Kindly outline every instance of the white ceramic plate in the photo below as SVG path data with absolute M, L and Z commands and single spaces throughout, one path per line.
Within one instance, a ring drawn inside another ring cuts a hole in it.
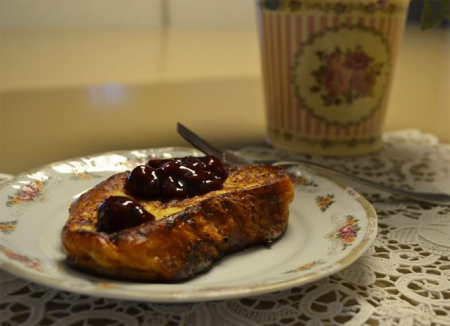
M 7 271 L 32 281 L 63 290 L 104 297 L 157 302 L 176 302 L 205 301 L 246 297 L 280 290 L 310 283 L 345 268 L 363 254 L 375 238 L 377 226 L 376 214 L 372 206 L 352 189 L 337 184 L 325 178 L 296 170 L 296 188 L 294 201 L 291 205 L 288 229 L 282 238 L 269 247 L 260 246 L 227 256 L 216 263 L 210 271 L 186 282 L 174 284 L 147 284 L 116 281 L 92 276 L 72 270 L 65 263 L 65 256 L 60 243 L 60 232 L 68 216 L 68 207 L 79 195 L 111 175 L 121 171 L 128 170 L 152 157 L 180 157 L 188 155 L 201 155 L 196 151 L 185 148 L 162 148 L 156 149 L 114 152 L 55 163 L 20 175 L 0 186 L 0 266 Z

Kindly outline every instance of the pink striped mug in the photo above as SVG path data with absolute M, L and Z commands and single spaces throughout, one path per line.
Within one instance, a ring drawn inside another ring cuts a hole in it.
M 268 140 L 274 146 L 294 152 L 321 155 L 343 156 L 364 154 L 380 149 L 385 114 L 398 47 L 403 35 L 409 0 L 257 0 L 260 39 Z

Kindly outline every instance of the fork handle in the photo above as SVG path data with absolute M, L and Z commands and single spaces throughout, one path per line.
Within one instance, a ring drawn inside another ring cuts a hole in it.
M 318 171 L 344 177 L 349 180 L 358 182 L 365 185 L 393 194 L 416 200 L 421 202 L 439 205 L 450 205 L 450 195 L 442 193 L 435 193 L 417 192 L 395 188 L 373 181 L 349 174 L 349 173 L 332 169 L 317 163 L 298 160 L 300 161 L 271 161 L 272 165 L 287 168 L 290 166 L 303 166 L 310 167 Z

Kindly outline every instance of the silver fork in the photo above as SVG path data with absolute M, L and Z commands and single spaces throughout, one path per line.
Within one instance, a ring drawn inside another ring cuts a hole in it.
M 382 184 L 366 179 L 352 175 L 346 172 L 335 170 L 320 164 L 303 160 L 289 161 L 252 161 L 229 151 L 216 148 L 199 136 L 180 123 L 177 123 L 177 131 L 182 137 L 199 150 L 208 155 L 213 155 L 221 158 L 223 162 L 229 165 L 260 163 L 264 163 L 282 167 L 286 169 L 295 166 L 304 166 L 325 174 L 343 177 L 349 180 L 353 181 L 393 194 L 398 195 L 421 202 L 438 205 L 450 205 L 450 195 L 442 193 L 431 193 L 410 191 L 396 188 Z

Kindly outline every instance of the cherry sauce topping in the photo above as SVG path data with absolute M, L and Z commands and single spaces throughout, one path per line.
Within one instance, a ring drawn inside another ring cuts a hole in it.
M 145 198 L 149 198 L 157 196 L 176 197 L 190 197 L 203 194 L 213 190 L 221 189 L 228 175 L 220 159 L 214 156 L 194 157 L 189 156 L 184 158 L 162 159 L 152 159 L 144 165 L 137 166 L 127 177 L 126 185 L 131 194 Z M 155 220 L 154 216 L 146 211 L 139 203 L 127 197 L 119 196 L 112 196 L 102 202 L 98 208 L 98 214 L 97 231 L 101 232 L 112 233 L 139 225 L 146 222 Z
M 194 157 L 188 156 L 183 158 L 163 159 L 152 159 L 145 164 L 137 167 L 130 173 L 127 179 L 127 186 L 132 194 L 143 197 L 164 196 L 169 196 L 190 197 L 203 194 L 213 190 L 221 189 L 223 183 L 227 177 L 227 173 L 220 159 L 214 156 Z
M 155 220 L 155 217 L 144 209 L 139 203 L 127 197 L 119 196 L 111 196 L 102 202 L 98 208 L 98 221 L 96 227 L 97 231 L 101 232 L 112 233 L 125 229 L 137 226 L 147 222 Z

